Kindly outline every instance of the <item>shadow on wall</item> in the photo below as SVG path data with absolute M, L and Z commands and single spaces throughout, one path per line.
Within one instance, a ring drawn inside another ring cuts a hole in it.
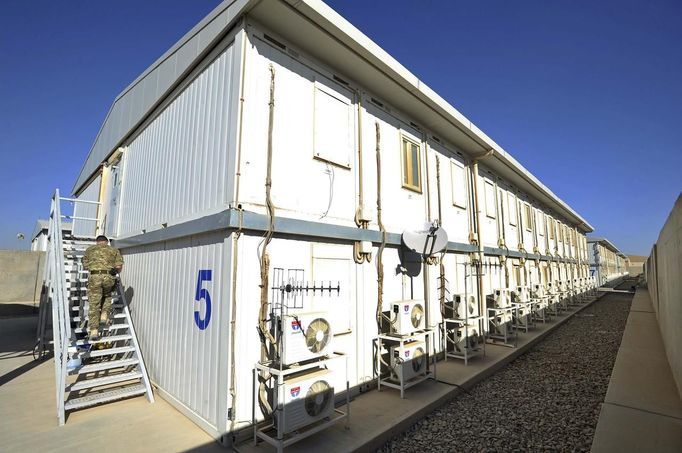
M 664 225 L 645 265 L 645 278 L 657 317 L 668 360 L 680 394 L 682 397 L 682 331 L 679 327 L 682 323 L 682 281 L 680 277 L 682 273 L 682 193 L 681 193 Z

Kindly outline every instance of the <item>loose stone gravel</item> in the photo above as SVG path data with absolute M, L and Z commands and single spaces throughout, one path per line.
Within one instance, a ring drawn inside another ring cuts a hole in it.
M 605 296 L 566 322 L 535 347 L 492 376 L 418 422 L 405 432 L 385 444 L 378 452 L 459 452 L 482 451 L 488 452 L 565 451 L 589 451 L 629 311 L 632 294 L 611 293 Z

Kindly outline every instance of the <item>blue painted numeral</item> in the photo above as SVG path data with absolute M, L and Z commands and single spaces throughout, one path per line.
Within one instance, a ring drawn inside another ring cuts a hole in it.
M 198 274 L 195 299 L 198 302 L 204 299 L 205 303 L 205 315 L 204 319 L 201 319 L 200 310 L 194 310 L 194 321 L 200 330 L 205 330 L 208 326 L 211 316 L 211 307 L 212 309 L 211 298 L 208 289 L 203 288 L 203 282 L 208 281 L 212 281 L 212 270 L 199 270 Z

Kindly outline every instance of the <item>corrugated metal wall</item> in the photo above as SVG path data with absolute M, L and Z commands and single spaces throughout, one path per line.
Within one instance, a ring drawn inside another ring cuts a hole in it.
M 144 230 L 225 205 L 229 202 L 226 188 L 227 174 L 227 164 L 231 151 L 228 145 L 228 110 L 230 103 L 233 44 L 231 45 L 212 63 L 128 146 L 126 168 L 123 178 L 123 195 L 120 209 L 121 223 L 119 236 L 140 233 Z
M 115 147 L 150 110 L 159 99 L 170 89 L 180 76 L 192 66 L 204 51 L 207 44 L 215 40 L 229 25 L 248 2 L 242 1 L 225 2 L 217 8 L 188 33 L 171 49 L 119 95 L 110 110 L 100 130 L 74 187 L 74 191 L 95 172 L 98 166 Z
M 90 237 L 96 235 L 96 221 L 73 220 L 73 235 L 81 237 Z M 101 175 L 98 175 L 87 187 L 86 189 L 81 192 L 77 198 L 78 200 L 99 201 L 101 181 Z M 74 211 L 74 217 L 93 218 L 97 218 L 98 212 L 98 205 L 87 203 L 75 203 Z
M 125 267 L 122 276 L 143 354 L 152 380 L 192 411 L 215 427 L 218 422 L 218 409 L 222 398 L 226 398 L 227 388 L 221 388 L 219 374 L 227 372 L 228 360 L 220 355 L 221 339 L 229 325 L 226 293 L 229 277 L 227 269 L 227 256 L 224 231 L 205 235 L 193 236 L 166 242 L 124 250 Z M 206 290 L 211 301 L 210 319 L 203 329 L 199 326 L 207 319 L 207 305 L 202 297 L 201 289 Z M 205 271 L 210 271 L 210 279 Z

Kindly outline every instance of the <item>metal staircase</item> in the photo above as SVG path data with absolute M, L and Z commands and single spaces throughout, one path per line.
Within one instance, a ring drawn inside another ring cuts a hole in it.
M 100 339 L 89 342 L 86 323 L 88 308 L 87 281 L 88 272 L 82 268 L 81 259 L 87 248 L 95 243 L 93 235 L 77 237 L 62 230 L 62 219 L 71 219 L 73 223 L 73 232 L 77 232 L 76 222 L 81 221 L 93 223 L 98 219 L 61 215 L 61 202 L 99 204 L 95 202 L 61 198 L 57 190 L 52 198 L 48 234 L 48 249 L 46 253 L 43 293 L 40 306 L 36 352 L 41 357 L 47 355 L 49 343 L 47 332 L 51 319 L 56 384 L 57 412 L 60 426 L 65 423 L 66 412 L 135 396 L 145 395 L 150 402 L 154 402 L 154 397 L 136 336 L 122 284 L 118 278 L 112 296 L 111 325 L 100 327 Z

